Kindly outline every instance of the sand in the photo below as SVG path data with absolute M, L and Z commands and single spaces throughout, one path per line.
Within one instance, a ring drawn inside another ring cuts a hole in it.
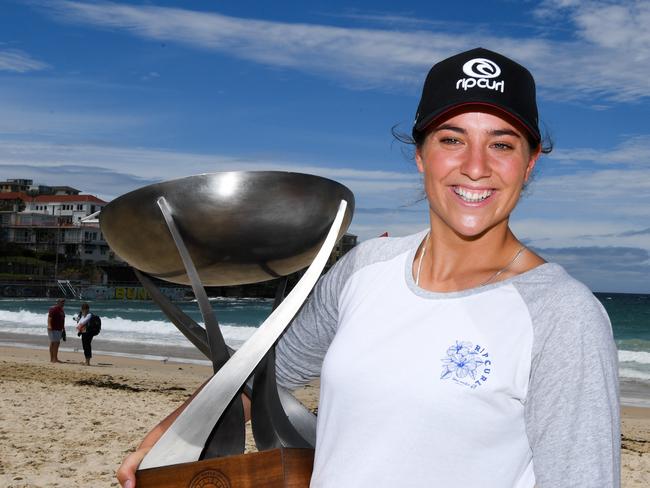
M 94 367 L 81 366 L 82 354 L 64 351 L 59 356 L 65 363 L 52 365 L 45 350 L 0 346 L 0 486 L 8 488 L 45 487 L 100 487 L 119 486 L 114 477 L 115 471 L 126 454 L 136 447 L 145 434 L 166 415 L 187 398 L 211 374 L 211 368 L 203 365 L 99 355 L 93 358 Z M 650 487 L 650 408 L 623 407 L 623 487 Z M 318 385 L 310 385 L 295 394 L 309 408 L 317 407 Z M 249 432 L 249 450 L 254 449 Z

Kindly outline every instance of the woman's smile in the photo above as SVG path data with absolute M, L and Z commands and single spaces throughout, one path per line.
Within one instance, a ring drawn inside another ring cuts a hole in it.
M 438 230 L 450 229 L 456 234 L 468 237 L 476 236 L 500 224 L 507 225 L 508 219 L 518 200 L 524 184 L 527 180 L 539 154 L 532 152 L 521 127 L 516 122 L 503 117 L 503 113 L 484 107 L 452 113 L 447 118 L 433 125 L 422 146 L 417 149 L 416 156 L 419 170 L 424 174 L 424 182 L 428 200 L 432 225 L 443 224 Z
M 495 193 L 495 189 L 491 188 L 490 189 L 470 188 L 461 185 L 451 186 L 451 191 L 463 202 L 472 206 L 476 206 L 485 202 Z

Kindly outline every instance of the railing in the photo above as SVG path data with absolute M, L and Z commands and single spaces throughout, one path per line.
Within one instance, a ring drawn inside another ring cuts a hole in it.
M 79 298 L 79 294 L 72 286 L 69 280 L 57 280 L 57 285 L 64 295 L 67 298 L 69 294 L 72 298 Z

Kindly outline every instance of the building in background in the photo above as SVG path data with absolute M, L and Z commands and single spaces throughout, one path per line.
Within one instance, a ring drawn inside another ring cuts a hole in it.
M 99 211 L 108 203 L 92 195 L 81 195 L 79 190 L 65 186 L 34 186 L 32 180 L 8 180 L 0 183 L 3 190 L 0 194 L 0 240 L 6 243 L 15 244 L 38 253 L 50 253 L 85 262 L 113 261 L 115 257 L 103 237 L 98 223 L 85 222 L 84 219 Z M 36 189 L 44 189 L 46 193 L 42 194 Z M 24 189 L 31 190 L 32 194 L 26 193 Z M 22 191 L 5 191 L 18 189 Z
M 31 179 L 9 179 L 5 181 L 0 181 L 0 193 L 9 193 L 16 192 L 25 193 L 31 196 L 42 195 L 78 195 L 80 190 L 67 186 L 61 186 L 35 185 Z
M 11 193 L 20 192 L 27 193 L 33 184 L 33 180 L 23 179 L 8 179 L 8 180 L 0 182 L 0 193 Z

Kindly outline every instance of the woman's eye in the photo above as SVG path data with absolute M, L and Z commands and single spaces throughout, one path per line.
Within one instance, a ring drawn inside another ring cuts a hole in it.
M 450 137 L 444 137 L 440 139 L 440 142 L 444 144 L 459 144 L 460 142 L 458 139 Z
M 493 147 L 497 149 L 504 150 L 509 150 L 513 149 L 513 146 L 507 143 L 499 142 L 497 143 L 493 143 L 492 146 Z

